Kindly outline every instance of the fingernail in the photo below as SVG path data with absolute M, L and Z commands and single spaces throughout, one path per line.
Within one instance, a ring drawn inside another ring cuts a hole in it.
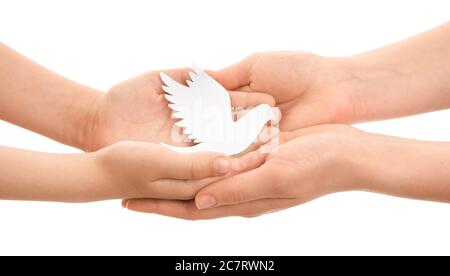
M 216 200 L 213 196 L 207 195 L 203 195 L 205 196 L 201 196 L 196 199 L 196 204 L 198 209 L 207 209 L 213 207 L 217 204 Z
M 229 172 L 230 170 L 230 161 L 227 159 L 220 157 L 221 158 L 216 158 L 214 161 L 214 169 L 217 174 L 225 174 Z
M 122 207 L 127 209 L 129 201 L 130 200 L 122 200 Z

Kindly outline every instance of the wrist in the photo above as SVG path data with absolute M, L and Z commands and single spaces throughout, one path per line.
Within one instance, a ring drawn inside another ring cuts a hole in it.
M 444 143 L 414 141 L 403 139 L 397 139 L 404 141 L 399 141 L 395 149 L 390 149 L 390 155 L 382 163 L 372 165 L 373 168 L 379 170 L 385 170 L 383 173 L 373 174 L 368 190 L 404 197 L 448 202 L 450 198 L 450 194 L 448 190 L 448 184 L 450 177 L 450 168 L 449 164 L 450 144 Z
M 67 184 L 71 187 L 66 187 L 66 191 L 64 192 L 67 198 L 65 201 L 78 203 L 100 201 L 98 200 L 117 199 L 116 192 L 111 187 L 113 186 L 111 181 L 102 169 L 98 164 L 95 153 L 82 153 L 66 157 L 71 159 L 73 164 L 71 170 L 67 172 L 75 181 L 68 181 Z
M 53 160 L 59 164 L 52 177 L 61 178 L 65 184 L 63 185 L 57 181 L 51 180 L 56 184 L 47 194 L 54 194 L 56 190 L 59 190 L 59 197 L 51 200 L 78 203 L 114 199 L 119 199 L 126 195 L 120 190 L 119 186 L 111 171 L 106 169 L 98 159 L 98 155 L 95 151 L 91 153 L 86 153 L 66 155 L 61 155 Z
M 362 131 L 348 126 L 342 125 L 342 131 L 335 133 L 333 140 L 334 148 L 331 152 L 331 166 L 324 171 L 334 171 L 335 173 L 331 174 L 330 184 L 331 192 L 335 192 L 355 190 L 359 190 L 364 189 L 362 185 L 367 182 L 367 176 L 368 178 L 366 163 L 364 160 L 364 155 L 367 155 L 366 151 L 370 151 L 370 139 L 366 136 L 371 135 Z
M 136 194 L 132 194 L 133 188 L 129 184 L 130 181 L 125 180 L 122 168 L 110 163 L 115 163 L 111 152 L 114 151 L 114 145 L 97 151 L 84 154 L 84 162 L 86 170 L 90 173 L 91 181 L 92 185 L 89 189 L 89 193 L 85 197 L 92 201 L 136 197 Z
M 444 70 L 439 70 L 440 66 L 419 57 L 406 58 L 401 55 L 397 56 L 391 56 L 378 53 L 375 51 L 365 54 L 358 55 L 348 58 L 351 62 L 351 73 L 353 77 L 349 77 L 350 81 L 350 94 L 356 104 L 355 104 L 357 116 L 355 122 L 378 120 L 406 116 L 448 108 L 450 105 L 450 93 L 442 93 L 450 90 L 450 85 L 448 79 L 448 73 Z
M 333 123 L 341 123 L 350 124 L 358 122 L 370 120 L 373 115 L 372 105 L 374 96 L 377 86 L 381 86 L 384 82 L 384 78 L 388 77 L 389 71 L 378 65 L 365 62 L 358 59 L 349 58 L 325 57 L 317 56 L 315 70 L 311 73 L 316 76 L 316 80 L 312 85 L 314 90 L 319 90 L 325 94 L 334 95 L 330 100 L 331 107 L 335 109 L 333 117 L 334 119 Z
M 450 178 L 450 143 L 419 141 L 374 134 L 364 133 L 359 143 L 355 143 L 357 151 L 349 152 L 355 174 L 354 182 L 351 186 L 351 190 L 359 190 L 370 191 L 399 196 L 413 198 L 443 201 L 448 201 L 450 197 L 448 190 L 448 181 Z
M 324 58 L 321 66 L 322 70 L 317 74 L 321 76 L 319 81 L 320 89 L 331 91 L 340 97 L 334 100 L 342 106 L 336 117 L 338 123 L 354 123 L 379 119 L 395 116 L 395 114 L 399 109 L 399 103 L 395 103 L 397 91 L 402 89 L 400 79 L 402 79 L 403 72 L 396 69 L 393 65 L 375 61 L 373 60 L 369 61 L 362 58 L 331 58 Z
M 85 92 L 87 94 L 83 97 L 82 101 L 85 107 L 86 107 L 84 111 L 80 113 L 79 119 L 81 132 L 78 138 L 77 148 L 78 148 L 86 152 L 90 152 L 93 151 L 92 144 L 93 137 L 96 129 L 97 124 L 99 104 L 101 97 L 103 94 L 102 92 L 92 89 L 88 88 Z
M 67 103 L 63 103 L 61 107 L 61 114 L 55 114 L 60 117 L 54 119 L 58 121 L 58 125 L 55 129 L 58 131 L 54 134 L 48 134 L 46 130 L 37 131 L 41 133 L 65 144 L 75 147 L 84 151 L 87 151 L 88 147 L 87 147 L 94 123 L 97 108 L 96 107 L 98 100 L 102 94 L 102 92 L 86 86 L 76 84 L 66 88 L 64 90 L 68 96 L 65 98 Z
M 98 178 L 101 186 L 106 193 L 105 195 L 107 199 L 128 198 L 136 198 L 141 197 L 145 192 L 146 185 L 141 186 L 140 183 L 148 183 L 149 179 L 143 177 L 143 171 L 141 171 L 140 165 L 136 166 L 136 161 L 135 157 L 141 150 L 138 144 L 126 142 L 119 142 L 88 154 L 92 162 L 92 166 L 95 170 L 95 174 Z M 145 171 L 146 175 L 149 171 Z

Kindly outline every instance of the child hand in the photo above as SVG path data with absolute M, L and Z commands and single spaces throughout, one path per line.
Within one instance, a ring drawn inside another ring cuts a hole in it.
M 142 198 L 147 197 L 154 198 L 187 200 L 193 198 L 199 189 L 225 175 L 231 171 L 231 160 L 222 154 L 205 152 L 201 153 L 185 154 L 177 153 L 157 144 L 138 142 L 120 142 L 91 154 L 96 171 L 104 184 L 108 186 L 104 189 L 110 193 L 98 197 L 115 198 Z
M 176 199 L 191 199 L 198 190 L 207 184 L 217 180 L 226 175 L 231 171 L 232 164 L 230 159 L 222 154 L 205 152 L 192 154 L 179 154 L 157 144 L 138 142 L 120 142 L 93 153 L 73 154 L 59 154 L 41 153 L 0 147 L 0 163 L 5 165 L 0 166 L 0 199 L 57 201 L 70 202 L 85 202 L 109 199 L 127 198 L 131 197 L 138 198 L 146 197 Z
M 168 107 L 168 103 L 164 96 L 164 92 L 161 87 L 163 84 L 160 78 L 160 71 L 152 71 L 123 82 L 116 85 L 106 93 L 99 96 L 88 117 L 84 145 L 84 150 L 93 151 L 120 141 L 139 141 L 160 143 L 161 142 L 174 145 L 191 145 L 185 137 L 180 134 L 180 128 L 174 125 L 175 120 L 171 116 L 172 110 Z M 232 106 L 244 108 L 252 107 L 262 103 L 275 104 L 272 96 L 261 93 L 250 94 L 241 92 L 230 92 Z M 179 83 L 187 83 L 189 68 L 163 71 Z

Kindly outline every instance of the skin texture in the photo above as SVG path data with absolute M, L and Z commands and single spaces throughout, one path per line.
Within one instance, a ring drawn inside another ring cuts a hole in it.
M 177 143 L 171 139 L 171 132 L 177 133 L 177 129 L 173 130 L 174 121 L 171 117 L 171 111 L 167 106 L 168 102 L 163 97 L 162 83 L 159 76 L 159 71 L 148 72 L 113 86 L 107 93 L 82 85 L 67 79 L 37 64 L 16 52 L 0 42 L 0 101 L 0 119 L 10 122 L 58 141 L 88 151 L 94 151 L 121 141 L 130 140 L 135 141 Z M 270 95 L 258 93 L 250 94 L 235 91 L 231 93 L 232 104 L 236 107 L 247 108 L 263 103 L 274 104 L 274 99 Z M 188 78 L 189 68 L 176 69 L 164 71 L 175 80 L 184 83 Z M 183 140 L 181 136 L 175 136 L 176 140 Z
M 168 150 L 157 145 L 161 142 L 188 145 L 175 127 L 167 101 L 163 98 L 159 71 L 149 72 L 116 85 L 106 93 L 79 84 L 54 73 L 33 62 L 4 45 L 0 45 L 0 118 L 66 144 L 91 152 L 87 154 L 61 155 L 18 150 L 4 147 L 0 148 L 0 174 L 0 198 L 5 199 L 43 200 L 79 202 L 117 198 L 142 197 L 181 199 L 192 198 L 201 187 L 215 179 L 210 169 L 218 155 L 214 153 L 187 155 L 172 154 Z M 231 92 L 232 105 L 245 108 L 262 103 L 275 103 L 271 95 Z M 224 161 L 229 171 L 240 172 L 258 165 L 264 160 L 265 154 L 250 153 L 237 159 Z M 164 71 L 177 81 L 184 83 L 188 75 L 188 68 Z M 255 147 L 271 138 L 268 136 L 258 142 Z M 173 141 L 172 132 L 182 142 Z M 27 168 L 27 174 L 23 175 L 23 168 Z M 135 141 L 124 143 L 119 141 Z M 173 170 L 169 170 L 172 162 Z M 197 178 L 206 178 L 201 181 Z
M 8 199 L 49 200 L 77 202 L 114 198 L 153 198 L 124 200 L 124 206 L 131 210 L 161 214 L 188 219 L 203 219 L 237 215 L 250 217 L 294 206 L 330 193 L 351 190 L 365 190 L 407 197 L 449 202 L 450 144 L 446 143 L 417 141 L 366 133 L 344 125 L 315 125 L 355 122 L 391 118 L 450 107 L 450 64 L 443 62 L 450 59 L 450 23 L 420 35 L 377 50 L 347 58 L 330 58 L 302 52 L 263 53 L 253 55 L 243 61 L 211 74 L 231 92 L 234 104 L 246 106 L 275 100 L 283 114 L 280 123 L 282 144 L 267 156 L 254 151 L 234 160 L 222 159 L 220 167 L 216 162 L 222 156 L 212 153 L 189 155 L 176 154 L 149 142 L 169 141 L 170 113 L 163 98 L 158 73 L 151 72 L 115 86 L 106 94 L 70 81 L 37 65 L 5 46 L 0 44 L 0 118 L 92 153 L 73 155 L 46 154 L 0 147 L 0 197 Z M 181 83 L 186 79 L 186 68 L 166 72 Z M 24 166 L 30 171 L 23 175 Z M 136 142 L 117 142 L 130 139 Z
M 113 86 L 108 92 L 99 96 L 94 106 L 92 115 L 89 120 L 85 146 L 86 150 L 92 151 L 117 142 L 127 140 L 153 142 L 157 143 L 162 142 L 174 145 L 187 145 L 191 144 L 180 133 L 181 129 L 173 125 L 175 121 L 171 116 L 172 110 L 167 106 L 169 102 L 163 97 L 164 92 L 161 87 L 163 84 L 160 78 L 160 71 L 153 71 L 141 75 Z M 232 105 L 236 107 L 247 108 L 263 103 L 274 104 L 273 96 L 261 93 L 251 94 L 237 91 L 231 92 Z M 189 68 L 163 71 L 176 81 L 184 84 L 188 78 Z
M 199 153 L 188 155 L 177 154 L 157 144 L 138 142 L 120 142 L 94 153 L 84 154 L 57 154 L 41 153 L 1 147 L 0 152 L 0 159 L 2 164 L 8 164 L 8 166 L 0 166 L 0 199 L 36 200 L 74 202 L 82 202 L 129 197 L 142 197 L 184 199 L 192 198 L 197 190 L 212 181 L 231 172 L 231 163 L 228 157 L 215 153 Z M 23 174 L 23 168 L 27 168 L 27 173 Z
M 214 73 L 213 76 L 229 90 L 247 91 L 251 94 L 257 92 L 267 93 L 274 97 L 283 115 L 280 125 L 281 131 L 291 131 L 303 127 L 334 123 L 352 123 L 398 117 L 446 108 L 450 107 L 450 93 L 448 93 L 450 85 L 450 63 L 442 61 L 450 59 L 450 47 L 447 39 L 450 32 L 450 22 L 435 29 L 403 41 L 369 52 L 346 58 L 322 57 L 308 52 L 270 52 L 253 54 L 242 61 Z
M 322 125 L 282 134 L 283 144 L 275 151 L 267 156 L 264 164 L 256 169 L 221 180 L 205 187 L 197 195 L 195 201 L 182 201 L 147 199 L 141 199 L 125 201 L 124 206 L 132 210 L 158 214 L 191 220 L 216 218 L 230 216 L 252 217 L 284 209 L 301 204 L 330 193 L 357 190 L 371 191 L 405 197 L 450 202 L 450 143 L 425 142 L 367 133 L 345 125 Z
M 294 206 L 330 193 L 351 190 L 364 190 L 405 197 L 448 202 L 450 198 L 449 174 L 450 162 L 450 144 L 442 142 L 426 142 L 366 133 L 344 125 L 317 125 L 334 123 L 351 123 L 404 116 L 450 107 L 450 63 L 442 61 L 450 61 L 450 22 L 437 28 L 409 39 L 376 50 L 346 58 L 321 57 L 310 53 L 300 52 L 282 52 L 254 54 L 240 62 L 213 73 L 214 77 L 228 89 L 246 91 L 250 94 L 260 92 L 273 96 L 283 115 L 280 122 L 281 140 L 285 142 L 267 156 L 264 164 L 256 169 L 209 185 L 198 192 L 194 201 L 187 202 L 149 199 L 127 200 L 122 203 L 128 209 L 188 219 L 205 219 L 229 216 L 254 216 Z
M 0 119 L 41 134 L 68 145 L 83 148 L 87 126 L 86 123 L 90 116 L 93 105 L 100 92 L 94 89 L 69 80 L 33 62 L 1 43 L 0 45 Z

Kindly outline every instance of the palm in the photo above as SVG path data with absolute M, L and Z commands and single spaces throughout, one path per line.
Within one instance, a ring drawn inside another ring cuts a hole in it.
M 280 109 L 283 115 L 283 119 L 280 123 L 280 129 L 284 131 L 292 131 L 300 128 L 313 126 L 322 124 L 337 123 L 346 123 L 350 121 L 350 113 L 352 109 L 348 107 L 349 103 L 344 99 L 333 99 L 329 97 L 324 97 L 323 94 L 330 94 L 325 90 L 316 90 L 310 89 L 305 93 L 300 95 L 294 99 L 283 102 L 277 102 L 277 105 Z
M 115 86 L 107 93 L 101 96 L 98 102 L 94 125 L 90 141 L 89 150 L 95 150 L 112 144 L 119 141 L 128 140 L 154 142 L 156 143 L 163 142 L 171 144 L 183 144 L 179 141 L 183 138 L 178 132 L 171 115 L 171 111 L 168 107 L 161 88 L 162 84 L 159 77 L 159 72 L 151 72 L 139 76 L 121 83 Z M 184 76 L 186 70 L 169 71 L 174 78 L 179 79 Z

